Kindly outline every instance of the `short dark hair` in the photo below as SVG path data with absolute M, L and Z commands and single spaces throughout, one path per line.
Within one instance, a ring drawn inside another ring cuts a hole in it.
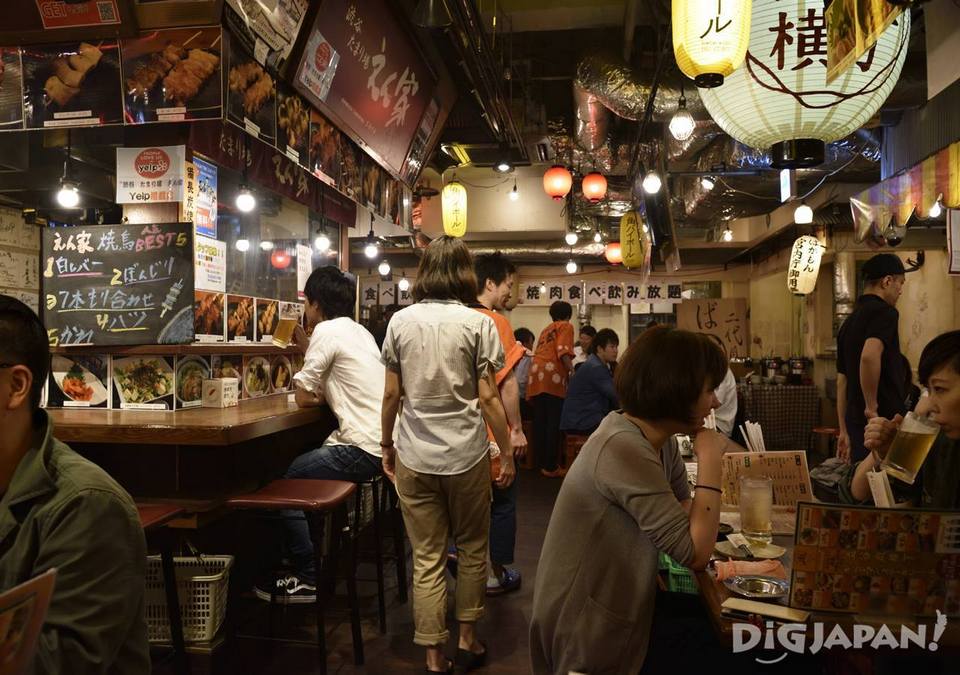
M 927 344 L 922 352 L 919 363 L 918 372 L 920 383 L 924 386 L 928 386 L 929 379 L 933 376 L 935 372 L 946 366 L 950 367 L 960 375 L 960 330 L 954 330 L 942 334 L 936 337 Z
M 424 251 L 418 269 L 417 278 L 413 286 L 412 293 L 414 300 L 418 302 L 427 298 L 438 299 L 457 300 L 465 304 L 476 303 L 478 294 L 476 277 L 473 267 L 473 260 L 467 245 L 459 238 L 443 235 L 432 241 Z
M 502 252 L 497 251 L 493 253 L 475 255 L 474 260 L 474 267 L 477 280 L 478 289 L 482 292 L 486 282 L 489 278 L 495 285 L 500 285 L 511 275 L 516 273 L 516 267 Z
M 728 366 L 725 356 L 718 346 L 705 335 L 662 325 L 645 331 L 628 347 L 616 370 L 615 386 L 621 406 L 629 414 L 642 419 L 655 420 L 670 420 L 688 424 L 695 423 L 693 409 L 705 388 L 714 389 L 724 380 Z
M 569 321 L 572 316 L 572 307 L 569 302 L 561 301 L 554 301 L 549 308 L 549 313 L 553 321 Z
M 343 272 L 333 266 L 325 266 L 316 269 L 311 273 L 304 287 L 304 294 L 307 301 L 312 304 L 317 304 L 327 320 L 346 316 L 351 318 L 354 314 L 356 293 L 355 284 L 350 281 Z
M 596 337 L 597 333 L 597 329 L 590 325 L 585 325 L 580 328 L 579 334 L 583 335 L 584 334 L 588 335 L 592 338 Z
M 0 361 L 14 365 L 23 365 L 29 369 L 33 379 L 30 396 L 30 403 L 33 409 L 39 409 L 43 387 L 46 381 L 50 365 L 50 352 L 47 331 L 37 314 L 21 301 L 6 295 L 0 295 Z
M 619 345 L 619 338 L 615 331 L 608 328 L 604 328 L 597 332 L 593 338 L 587 351 L 590 354 L 596 354 L 597 350 L 606 347 L 611 344 L 615 344 Z
M 514 338 L 522 344 L 531 343 L 535 342 L 535 336 L 532 331 L 525 327 L 521 327 L 514 331 Z

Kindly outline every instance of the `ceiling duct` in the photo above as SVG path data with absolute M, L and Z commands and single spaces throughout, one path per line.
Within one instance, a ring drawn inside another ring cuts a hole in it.
M 493 253 L 498 251 L 515 261 L 528 262 L 555 262 L 564 261 L 574 258 L 594 258 L 601 257 L 605 251 L 605 244 L 590 241 L 571 246 L 563 245 L 551 240 L 540 242 L 527 242 L 519 246 L 516 241 L 484 241 L 470 242 L 470 251 L 474 256 Z

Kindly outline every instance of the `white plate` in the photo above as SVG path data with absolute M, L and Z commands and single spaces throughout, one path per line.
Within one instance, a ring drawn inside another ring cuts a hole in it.
M 165 359 L 158 357 L 129 357 L 114 361 L 113 366 L 113 373 L 114 385 L 117 389 L 118 395 L 124 403 L 146 403 L 175 395 L 174 386 L 174 373 L 172 368 Z M 151 365 L 164 376 L 169 385 L 168 391 L 164 394 L 143 400 L 131 400 L 125 396 L 118 376 L 121 371 L 126 371 L 139 362 Z
M 269 394 L 271 389 L 270 374 L 271 371 L 269 362 L 266 358 L 258 356 L 250 359 L 246 364 L 243 370 L 243 388 L 251 398 L 263 396 Z M 247 385 L 247 381 L 249 373 L 258 363 L 262 366 L 266 376 L 266 381 L 263 386 L 263 389 L 251 390 Z
M 107 401 L 107 391 L 103 382 L 82 365 L 62 356 L 54 356 L 52 360 L 52 368 L 54 379 L 61 391 L 68 400 L 87 403 L 91 406 L 99 406 Z M 75 366 L 79 367 L 83 371 L 84 384 L 91 388 L 91 397 L 87 399 L 78 399 L 71 396 L 64 391 L 64 381 L 70 369 Z
M 181 384 L 184 379 L 183 371 L 190 365 L 195 365 L 201 372 L 201 379 L 210 379 L 210 369 L 208 365 L 204 360 L 194 357 L 189 357 L 178 363 L 177 371 L 176 392 L 177 401 L 185 405 L 199 403 L 202 397 L 202 382 L 200 394 L 197 399 L 185 400 L 180 396 L 180 388 Z

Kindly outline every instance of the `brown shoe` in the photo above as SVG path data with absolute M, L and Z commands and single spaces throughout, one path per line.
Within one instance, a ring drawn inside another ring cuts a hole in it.
M 559 467 L 553 471 L 549 471 L 541 469 L 541 473 L 544 477 L 551 478 L 562 478 L 566 475 L 567 471 L 565 468 Z

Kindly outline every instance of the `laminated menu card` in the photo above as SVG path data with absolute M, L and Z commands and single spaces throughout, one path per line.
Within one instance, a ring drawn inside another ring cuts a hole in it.
M 106 355 L 54 355 L 51 360 L 47 406 L 53 408 L 70 407 L 110 408 L 111 400 L 110 357 Z
M 746 452 L 726 453 L 722 460 L 722 504 L 739 505 L 739 480 L 741 476 L 755 477 L 766 476 L 773 480 L 773 504 L 783 506 L 793 506 L 799 501 L 812 499 L 812 487 L 805 453 L 801 451 L 774 451 L 770 452 Z
M 960 513 L 907 509 L 881 509 L 870 507 L 800 503 L 798 508 L 789 606 L 803 609 L 900 616 L 913 615 L 935 615 L 937 611 L 953 616 L 960 615 Z
M 112 357 L 113 401 L 113 409 L 158 410 L 175 410 L 175 373 L 173 356 L 148 356 Z
M 202 403 L 202 382 L 211 378 L 211 357 L 195 355 L 177 357 L 176 364 L 176 377 L 175 400 L 176 409 L 182 409 L 200 407 Z

